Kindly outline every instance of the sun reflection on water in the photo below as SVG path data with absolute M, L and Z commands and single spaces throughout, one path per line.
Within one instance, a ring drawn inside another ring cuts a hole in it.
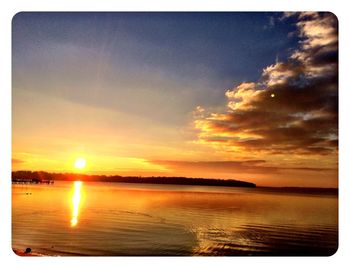
M 81 198 L 81 190 L 82 182 L 80 181 L 75 181 L 74 184 L 74 191 L 71 202 L 72 202 L 72 211 L 71 226 L 73 227 L 77 225 L 78 221 L 79 210 L 80 206 Z

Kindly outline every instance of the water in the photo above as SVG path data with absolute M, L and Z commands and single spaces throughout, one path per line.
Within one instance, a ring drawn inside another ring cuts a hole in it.
M 334 194 L 324 194 L 296 193 L 263 189 L 193 186 L 85 182 L 81 183 L 67 182 L 55 182 L 55 185 L 13 185 L 13 197 L 12 240 L 13 248 L 22 249 L 29 247 L 35 252 L 50 255 L 131 256 L 148 255 L 210 255 L 257 256 L 261 255 L 274 256 L 278 255 L 309 256 L 331 255 L 337 250 L 338 236 L 338 197 Z

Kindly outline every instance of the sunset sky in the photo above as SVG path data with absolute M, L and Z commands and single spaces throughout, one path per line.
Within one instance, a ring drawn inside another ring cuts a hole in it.
M 179 176 L 246 180 L 264 186 L 293 186 L 338 187 L 338 33 L 336 17 L 330 13 L 25 13 L 18 13 L 13 20 L 13 66 L 13 103 L 13 139 L 12 156 L 13 170 L 42 170 L 54 172 L 77 172 L 74 164 L 77 158 L 86 158 L 86 168 L 82 171 L 89 174 L 159 176 Z

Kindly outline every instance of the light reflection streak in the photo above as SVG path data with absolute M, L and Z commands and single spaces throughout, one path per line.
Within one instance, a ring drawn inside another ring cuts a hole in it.
M 78 221 L 79 210 L 81 198 L 81 190 L 82 182 L 80 181 L 75 181 L 74 184 L 74 191 L 72 199 L 72 211 L 71 226 L 73 227 L 77 225 Z

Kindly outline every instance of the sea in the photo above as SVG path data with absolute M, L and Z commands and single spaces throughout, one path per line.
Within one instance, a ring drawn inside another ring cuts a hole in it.
M 41 184 L 12 185 L 12 248 L 18 250 L 24 250 L 29 247 L 33 252 L 50 256 L 329 256 L 335 253 L 338 247 L 338 194 L 333 191 L 297 191 L 286 188 L 252 188 L 178 185 L 116 183 L 68 181 L 55 181 L 53 185 Z

